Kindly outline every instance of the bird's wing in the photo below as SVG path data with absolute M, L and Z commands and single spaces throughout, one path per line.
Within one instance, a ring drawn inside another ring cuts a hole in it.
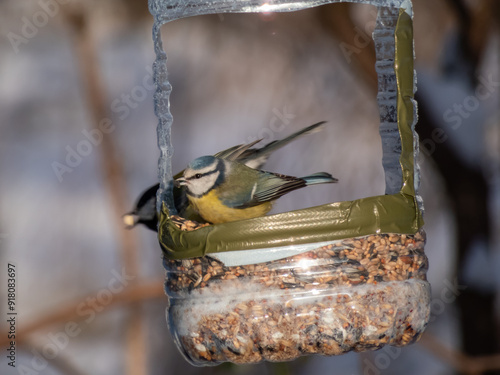
M 263 203 L 275 200 L 287 193 L 300 188 L 306 186 L 306 181 L 296 177 L 289 176 L 268 172 L 260 171 L 260 175 L 258 179 L 252 187 L 245 201 L 240 200 L 239 203 L 235 202 L 232 206 L 234 208 L 246 208 L 256 206 Z
M 242 145 L 238 145 L 217 153 L 213 156 L 230 161 L 238 161 L 242 159 L 242 155 L 249 151 L 251 151 L 251 147 L 263 140 L 259 139 L 255 141 L 248 144 Z
M 262 139 L 243 145 L 238 145 L 219 152 L 213 156 L 232 161 L 237 161 L 250 167 L 256 169 L 260 169 L 267 161 L 270 155 L 274 152 L 302 136 L 307 134 L 311 134 L 319 131 L 323 128 L 322 125 L 327 121 L 322 121 L 304 128 L 280 140 L 276 140 L 269 143 L 260 148 L 250 148 L 261 141 Z
M 304 128 L 280 140 L 276 140 L 269 143 L 260 148 L 249 149 L 238 158 L 238 161 L 254 169 L 261 169 L 268 159 L 271 154 L 304 135 L 317 132 L 321 130 L 325 121 L 319 122 Z

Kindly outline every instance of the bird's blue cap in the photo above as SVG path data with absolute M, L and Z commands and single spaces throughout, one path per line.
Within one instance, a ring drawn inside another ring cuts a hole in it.
M 196 170 L 202 169 L 208 166 L 214 164 L 214 163 L 217 159 L 213 156 L 201 156 L 203 157 L 199 157 L 194 160 L 189 164 L 189 168 Z

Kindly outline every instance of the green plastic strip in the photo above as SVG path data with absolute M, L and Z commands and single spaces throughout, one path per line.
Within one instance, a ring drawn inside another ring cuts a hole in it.
M 413 73 L 414 69 L 413 64 L 413 44 L 408 42 L 412 40 L 412 22 L 410 16 L 401 8 L 395 32 L 395 68 L 398 92 L 397 99 L 397 112 L 398 126 L 402 147 L 400 162 L 403 173 L 403 184 L 400 192 L 415 196 L 414 185 L 413 134 L 411 128 L 414 116 L 412 98 L 413 100 Z
M 419 222 L 415 216 L 417 209 L 413 196 L 401 194 L 372 197 L 335 203 L 251 219 L 208 226 L 192 231 L 181 231 L 168 217 L 168 213 L 164 204 L 161 217 L 159 237 L 168 259 L 182 259 L 202 256 L 207 254 L 227 251 L 255 249 L 329 241 L 378 233 L 403 233 L 414 234 L 419 228 Z
M 395 31 L 395 70 L 397 82 L 397 115 L 402 149 L 400 160 L 403 173 L 402 188 L 398 194 L 370 197 L 357 200 L 334 203 L 251 219 L 208 226 L 192 231 L 181 231 L 170 219 L 170 215 L 164 203 L 160 214 L 159 241 L 167 259 L 183 259 L 203 256 L 208 254 L 229 251 L 258 249 L 330 241 L 373 234 L 388 233 L 415 234 L 423 225 L 422 217 L 415 198 L 414 177 L 414 157 L 412 125 L 414 116 L 413 100 L 413 47 L 412 18 L 401 9 Z
M 414 68 L 413 45 L 413 28 L 411 16 L 405 12 L 404 9 L 400 9 L 399 16 L 395 31 L 395 69 L 397 84 L 397 116 L 402 148 L 400 159 L 403 177 L 403 183 L 400 193 L 413 197 L 415 210 L 414 215 L 418 230 L 424 225 L 422 214 L 417 203 L 416 198 L 414 173 L 415 173 L 414 147 L 418 147 L 418 144 L 414 144 L 413 130 L 412 127 L 415 115 L 413 102 L 414 94 Z M 413 232 L 405 230 L 398 233 L 414 234 Z

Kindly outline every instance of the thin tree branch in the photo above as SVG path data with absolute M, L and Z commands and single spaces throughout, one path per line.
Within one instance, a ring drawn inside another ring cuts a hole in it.
M 108 193 L 108 197 L 113 213 L 117 241 L 121 250 L 121 258 L 127 272 L 133 275 L 139 275 L 139 270 L 136 251 L 138 244 L 135 232 L 125 230 L 121 221 L 121 217 L 128 209 L 128 196 L 125 189 L 126 180 L 120 158 L 112 137 L 107 134 L 102 134 L 101 159 L 103 176 Z M 102 83 L 103 81 L 100 71 L 96 54 L 96 45 L 92 31 L 90 19 L 91 14 L 87 6 L 86 11 L 70 15 L 70 19 L 77 20 L 72 23 L 78 28 L 76 44 L 82 79 L 86 83 L 85 88 L 87 98 L 95 129 L 100 131 L 100 123 L 108 117 L 109 112 L 104 103 L 108 103 Z M 141 305 L 133 305 L 129 313 L 126 334 L 126 370 L 128 375 L 147 375 L 146 350 L 147 343 L 144 330 L 142 330 L 141 313 Z
M 48 315 L 25 326 L 20 325 L 16 337 L 16 341 L 19 345 L 29 339 L 29 336 L 39 330 L 46 329 L 55 325 L 60 325 L 70 321 L 78 322 L 86 318 L 87 315 L 79 313 L 79 306 L 87 301 L 91 299 L 96 299 L 98 291 L 80 300 L 58 309 L 55 313 Z M 129 286 L 119 293 L 113 295 L 113 299 L 106 305 L 99 305 L 103 309 L 97 313 L 101 313 L 112 308 L 122 305 L 133 305 L 146 300 L 160 298 L 166 298 L 163 286 L 163 280 L 150 281 L 152 282 L 133 285 Z M 9 342 L 7 331 L 0 332 L 0 346 L 5 346 Z

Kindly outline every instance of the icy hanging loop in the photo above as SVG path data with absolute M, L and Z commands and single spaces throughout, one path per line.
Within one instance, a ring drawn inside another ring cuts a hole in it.
M 305 0 L 301 1 L 279 0 L 214 0 L 210 1 L 206 0 L 149 0 L 149 9 L 157 22 L 164 23 L 172 20 L 190 16 L 220 13 L 239 13 L 280 12 L 295 11 L 332 3 L 350 2 L 354 3 L 365 4 L 396 9 L 403 8 L 411 11 L 411 1 L 407 0 L 353 0 L 349 1 L 343 0 Z
M 171 167 L 171 158 L 173 154 L 173 148 L 171 140 L 171 128 L 173 120 L 170 110 L 169 99 L 172 88 L 168 80 L 167 57 L 163 49 L 160 30 L 162 25 L 176 19 L 198 15 L 220 13 L 231 13 L 270 12 L 274 11 L 279 12 L 294 11 L 331 3 L 350 2 L 339 0 L 282 1 L 234 0 L 217 0 L 213 1 L 191 0 L 149 0 L 149 9 L 154 17 L 153 36 L 156 59 L 153 66 L 156 89 L 154 97 L 155 112 L 159 120 L 157 131 L 158 145 L 160 150 L 159 167 L 160 188 L 158 192 L 157 209 L 160 213 L 162 202 L 165 202 L 171 214 L 177 214 L 173 201 L 171 181 L 173 175 Z M 397 121 L 397 84 L 394 69 L 395 48 L 394 31 L 400 9 L 404 9 L 411 17 L 412 7 L 409 0 L 355 0 L 351 2 L 378 6 L 377 24 L 373 34 L 376 51 L 376 70 L 378 77 L 378 92 L 377 96 L 380 112 L 380 132 L 383 149 L 383 162 L 386 184 L 386 194 L 395 194 L 401 190 L 403 178 L 400 158 L 402 147 Z M 414 189 L 419 207 L 423 213 L 422 200 L 418 194 L 419 180 L 419 169 L 416 161 L 418 157 L 418 137 L 414 130 L 416 122 L 416 102 L 411 98 L 414 107 L 412 126 L 414 141 Z M 413 92 L 416 87 L 416 81 L 413 86 Z

